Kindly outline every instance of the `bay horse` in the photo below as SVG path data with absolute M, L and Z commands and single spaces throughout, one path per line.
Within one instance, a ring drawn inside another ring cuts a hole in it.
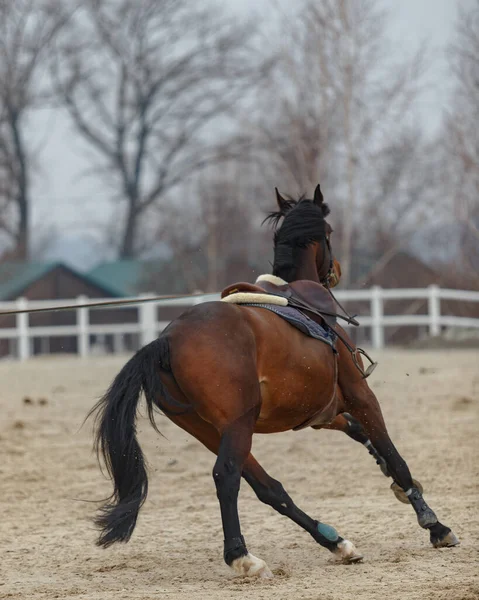
M 338 534 L 335 528 L 313 518 L 297 507 L 282 485 L 265 471 L 251 453 L 253 434 L 282 432 L 308 426 L 340 429 L 366 445 L 374 448 L 375 456 L 415 511 L 419 525 L 429 531 L 431 544 L 436 547 L 452 546 L 460 543 L 453 532 L 440 522 L 423 497 L 420 489 L 389 437 L 378 401 L 368 385 L 361 357 L 343 329 L 336 323 L 325 326 L 336 339 L 332 345 L 306 335 L 267 306 L 236 304 L 216 300 L 194 306 L 168 325 L 157 339 L 139 350 L 123 367 L 103 397 L 90 412 L 96 414 L 96 450 L 103 457 L 114 485 L 113 495 L 101 509 L 95 521 L 101 532 L 97 544 L 104 547 L 129 540 L 148 491 L 147 473 L 143 454 L 137 439 L 135 421 L 140 394 L 144 392 L 149 419 L 155 428 L 154 412 L 159 408 L 176 424 L 193 436 L 217 456 L 213 472 L 224 532 L 224 560 L 238 575 L 268 577 L 273 576 L 266 563 L 249 552 L 241 530 L 238 512 L 238 496 L 241 478 L 245 479 L 260 500 L 291 519 L 343 562 L 354 562 L 363 558 L 352 543 Z M 329 210 L 318 184 L 313 199 L 285 199 L 277 192 L 278 211 L 268 215 L 275 228 L 273 274 L 262 278 L 267 291 L 294 288 L 329 294 L 326 288 L 340 279 L 340 265 L 334 258 L 331 245 L 332 229 L 326 220 Z

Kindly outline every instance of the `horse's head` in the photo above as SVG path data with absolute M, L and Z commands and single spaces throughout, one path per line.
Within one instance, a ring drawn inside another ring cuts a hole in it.
M 331 245 L 331 236 L 333 231 L 326 218 L 330 210 L 323 197 L 319 184 L 315 190 L 313 200 L 302 197 L 298 200 L 282 197 L 276 188 L 276 197 L 279 210 L 269 214 L 266 219 L 272 222 L 275 228 L 275 253 L 273 273 L 288 281 L 301 278 L 306 278 L 305 273 L 310 273 L 308 278 L 312 278 L 313 272 L 322 284 L 332 288 L 338 284 L 341 276 L 340 264 L 334 257 Z M 283 222 L 279 225 L 281 218 Z M 308 252 L 303 251 L 308 248 Z

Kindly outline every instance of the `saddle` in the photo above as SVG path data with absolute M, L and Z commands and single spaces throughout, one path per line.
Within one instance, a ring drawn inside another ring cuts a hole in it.
M 300 280 L 289 283 L 275 276 L 263 275 L 258 278 L 255 284 L 244 282 L 239 282 L 228 286 L 222 291 L 221 296 L 222 301 L 240 304 L 253 303 L 267 303 L 293 307 L 302 312 L 321 325 L 325 324 L 330 327 L 337 337 L 339 337 L 351 354 L 355 365 L 365 378 L 371 374 L 377 365 L 363 349 L 353 347 L 345 337 L 336 329 L 337 317 L 356 326 L 360 324 L 354 318 L 347 315 L 337 314 L 336 307 L 337 301 L 328 289 L 319 283 L 308 280 Z M 361 366 L 358 358 L 359 353 L 371 363 L 365 371 Z
M 239 282 L 226 287 L 221 294 L 222 300 L 236 303 L 263 302 L 294 307 L 307 313 L 310 318 L 319 317 L 331 327 L 335 326 L 337 317 L 342 315 L 337 314 L 333 298 L 327 289 L 319 283 L 307 280 L 301 280 L 288 283 L 281 280 L 275 283 L 269 279 L 259 278 L 255 284 L 244 282 Z

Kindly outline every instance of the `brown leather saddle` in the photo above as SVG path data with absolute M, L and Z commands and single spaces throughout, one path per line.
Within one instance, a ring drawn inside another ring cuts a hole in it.
M 296 308 L 321 325 L 327 325 L 344 344 L 351 354 L 354 363 L 364 378 L 368 377 L 373 371 L 377 365 L 363 349 L 354 347 L 336 327 L 338 317 L 354 325 L 359 325 L 355 318 L 345 314 L 338 313 L 336 309 L 337 302 L 329 290 L 319 283 L 307 280 L 300 280 L 279 285 L 266 280 L 261 280 L 254 284 L 243 282 L 239 282 L 226 287 L 221 294 L 221 298 L 237 293 L 267 294 L 285 298 L 289 306 Z M 359 354 L 365 357 L 370 363 L 365 371 L 360 364 L 358 358 Z

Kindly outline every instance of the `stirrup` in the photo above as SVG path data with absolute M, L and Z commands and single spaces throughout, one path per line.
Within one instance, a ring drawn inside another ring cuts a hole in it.
M 370 376 L 375 369 L 379 363 L 373 361 L 366 351 L 361 348 L 357 347 L 355 351 L 352 352 L 353 361 L 358 369 L 361 373 L 364 379 Z M 365 357 L 370 363 L 366 370 L 363 369 L 360 364 L 357 355 L 357 353 Z

